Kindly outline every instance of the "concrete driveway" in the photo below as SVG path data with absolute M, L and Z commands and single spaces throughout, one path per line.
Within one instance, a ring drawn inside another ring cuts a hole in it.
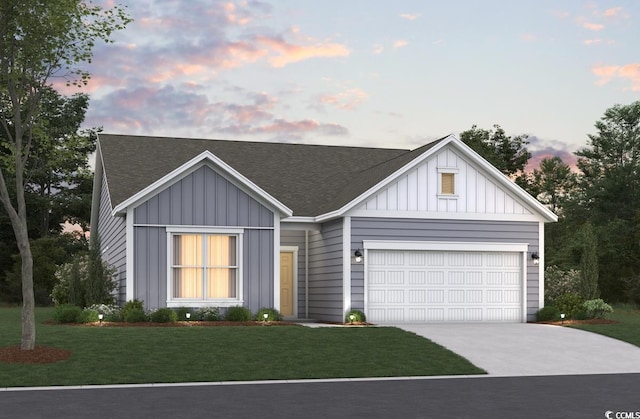
M 493 376 L 524 376 L 627 373 L 640 373 L 640 348 L 624 342 L 593 333 L 559 326 L 535 324 L 394 324 L 391 325 L 427 338 L 464 357 Z

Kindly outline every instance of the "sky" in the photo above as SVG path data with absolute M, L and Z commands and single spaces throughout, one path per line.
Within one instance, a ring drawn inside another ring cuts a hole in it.
M 114 36 L 114 44 L 97 44 L 89 69 L 93 78 L 83 90 L 91 96 L 85 127 L 102 127 L 105 133 L 413 149 L 438 138 L 470 129 L 474 125 L 487 130 L 498 124 L 511 136 L 528 134 L 533 164 L 546 155 L 559 155 L 570 165 L 574 160 L 573 152 L 588 145 L 588 134 L 596 134 L 594 124 L 615 104 L 626 105 L 640 99 L 640 1 L 474 0 L 313 0 L 233 1 L 201 0 L 122 0 L 134 22 Z M 95 4 L 110 7 L 114 0 L 94 0 Z

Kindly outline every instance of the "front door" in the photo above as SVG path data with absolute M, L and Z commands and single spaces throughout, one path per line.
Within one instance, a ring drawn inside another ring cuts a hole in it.
M 294 316 L 294 252 L 280 252 L 280 312 L 282 316 Z

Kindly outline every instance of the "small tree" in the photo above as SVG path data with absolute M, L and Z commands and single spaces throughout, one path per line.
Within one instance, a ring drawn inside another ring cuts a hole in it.
M 91 61 L 96 40 L 112 41 L 110 37 L 114 31 L 123 29 L 131 20 L 121 7 L 104 10 L 80 0 L 2 0 L 0 5 L 0 126 L 0 202 L 10 220 L 21 258 L 22 300 L 22 333 L 20 346 L 21 350 L 34 350 L 36 338 L 33 283 L 33 258 L 28 236 L 27 209 L 25 195 L 29 180 L 26 172 L 37 133 L 42 130 L 42 108 L 43 92 L 50 87 L 52 76 L 64 77 L 70 84 L 85 85 L 90 75 L 83 67 L 84 63 Z
M 590 300 L 597 299 L 600 295 L 598 284 L 599 273 L 598 269 L 597 241 L 592 224 L 588 222 L 583 225 L 581 232 L 581 236 L 583 244 L 583 248 L 580 263 L 580 268 L 581 274 L 579 286 L 579 295 L 585 300 Z

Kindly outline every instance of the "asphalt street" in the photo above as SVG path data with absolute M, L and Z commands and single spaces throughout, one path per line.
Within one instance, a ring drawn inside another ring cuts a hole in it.
M 278 418 L 492 418 L 500 417 L 523 418 L 640 418 L 640 374 L 608 374 L 601 375 L 445 378 L 298 382 L 292 383 L 275 382 L 252 384 L 224 384 L 67 389 L 19 390 L 11 389 L 0 392 L 0 418 L 92 418 L 247 418 L 251 417 Z

